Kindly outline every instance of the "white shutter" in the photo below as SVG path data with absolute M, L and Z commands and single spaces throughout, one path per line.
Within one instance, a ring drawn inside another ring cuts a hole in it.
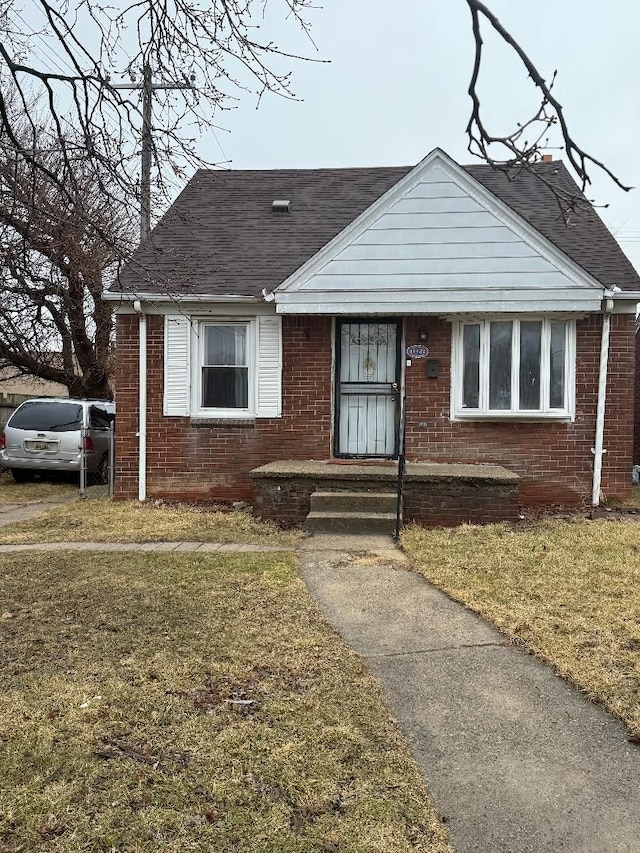
M 163 412 L 165 416 L 186 416 L 190 414 L 190 363 L 191 325 L 189 319 L 181 315 L 165 315 L 164 353 L 164 399 Z
M 281 318 L 277 316 L 259 316 L 257 324 L 257 407 L 256 416 L 264 418 L 277 417 L 281 416 L 281 364 L 282 360 L 281 327 Z

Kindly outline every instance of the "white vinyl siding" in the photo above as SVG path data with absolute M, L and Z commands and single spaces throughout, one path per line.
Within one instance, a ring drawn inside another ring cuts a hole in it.
M 600 310 L 602 287 L 511 209 L 440 152 L 434 151 L 277 289 L 275 296 L 279 314 L 324 314 L 328 303 L 336 316 L 427 313 L 453 315 L 463 312 L 485 313 L 576 312 Z
M 519 317 L 496 317 L 456 322 L 453 331 L 453 359 L 451 379 L 452 415 L 454 419 L 499 419 L 506 418 L 545 419 L 568 419 L 573 417 L 575 405 L 575 321 L 523 316 Z
M 526 289 L 551 287 L 571 288 L 572 282 L 492 211 L 471 196 L 444 169 L 436 167 L 423 175 L 421 182 L 395 202 L 309 280 L 303 289 L 313 291 L 365 290 L 369 291 L 401 289 L 427 291 L 452 287 Z

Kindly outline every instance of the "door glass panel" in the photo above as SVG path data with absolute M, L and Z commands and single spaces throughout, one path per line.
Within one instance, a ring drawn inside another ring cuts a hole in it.
M 479 367 L 480 345 L 480 324 L 464 325 L 463 340 L 464 359 L 463 368 L 463 408 L 479 408 Z
M 391 324 L 363 323 L 351 323 L 342 325 L 341 340 L 340 382 L 385 382 L 392 383 L 396 381 L 396 326 Z
M 564 409 L 566 405 L 565 398 L 566 322 L 551 322 L 550 349 L 550 408 Z
M 489 382 L 489 408 L 493 410 L 511 410 L 511 376 L 512 354 L 512 322 L 507 321 L 490 322 L 490 359 Z
M 520 321 L 520 354 L 519 377 L 520 410 L 536 410 L 540 409 L 541 394 L 540 390 L 541 368 L 540 362 L 541 354 L 542 321 Z

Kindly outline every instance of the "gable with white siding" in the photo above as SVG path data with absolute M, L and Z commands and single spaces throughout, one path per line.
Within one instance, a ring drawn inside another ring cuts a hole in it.
M 468 311 L 599 310 L 603 287 L 505 204 L 490 193 L 444 153 L 436 149 L 274 292 L 278 313 L 359 313 L 402 312 L 436 313 Z

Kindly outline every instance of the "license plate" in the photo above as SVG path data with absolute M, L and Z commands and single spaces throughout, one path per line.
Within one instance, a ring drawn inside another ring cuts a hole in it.
M 33 449 L 38 450 L 45 451 L 50 449 L 51 445 L 49 442 L 43 441 L 33 442 Z

